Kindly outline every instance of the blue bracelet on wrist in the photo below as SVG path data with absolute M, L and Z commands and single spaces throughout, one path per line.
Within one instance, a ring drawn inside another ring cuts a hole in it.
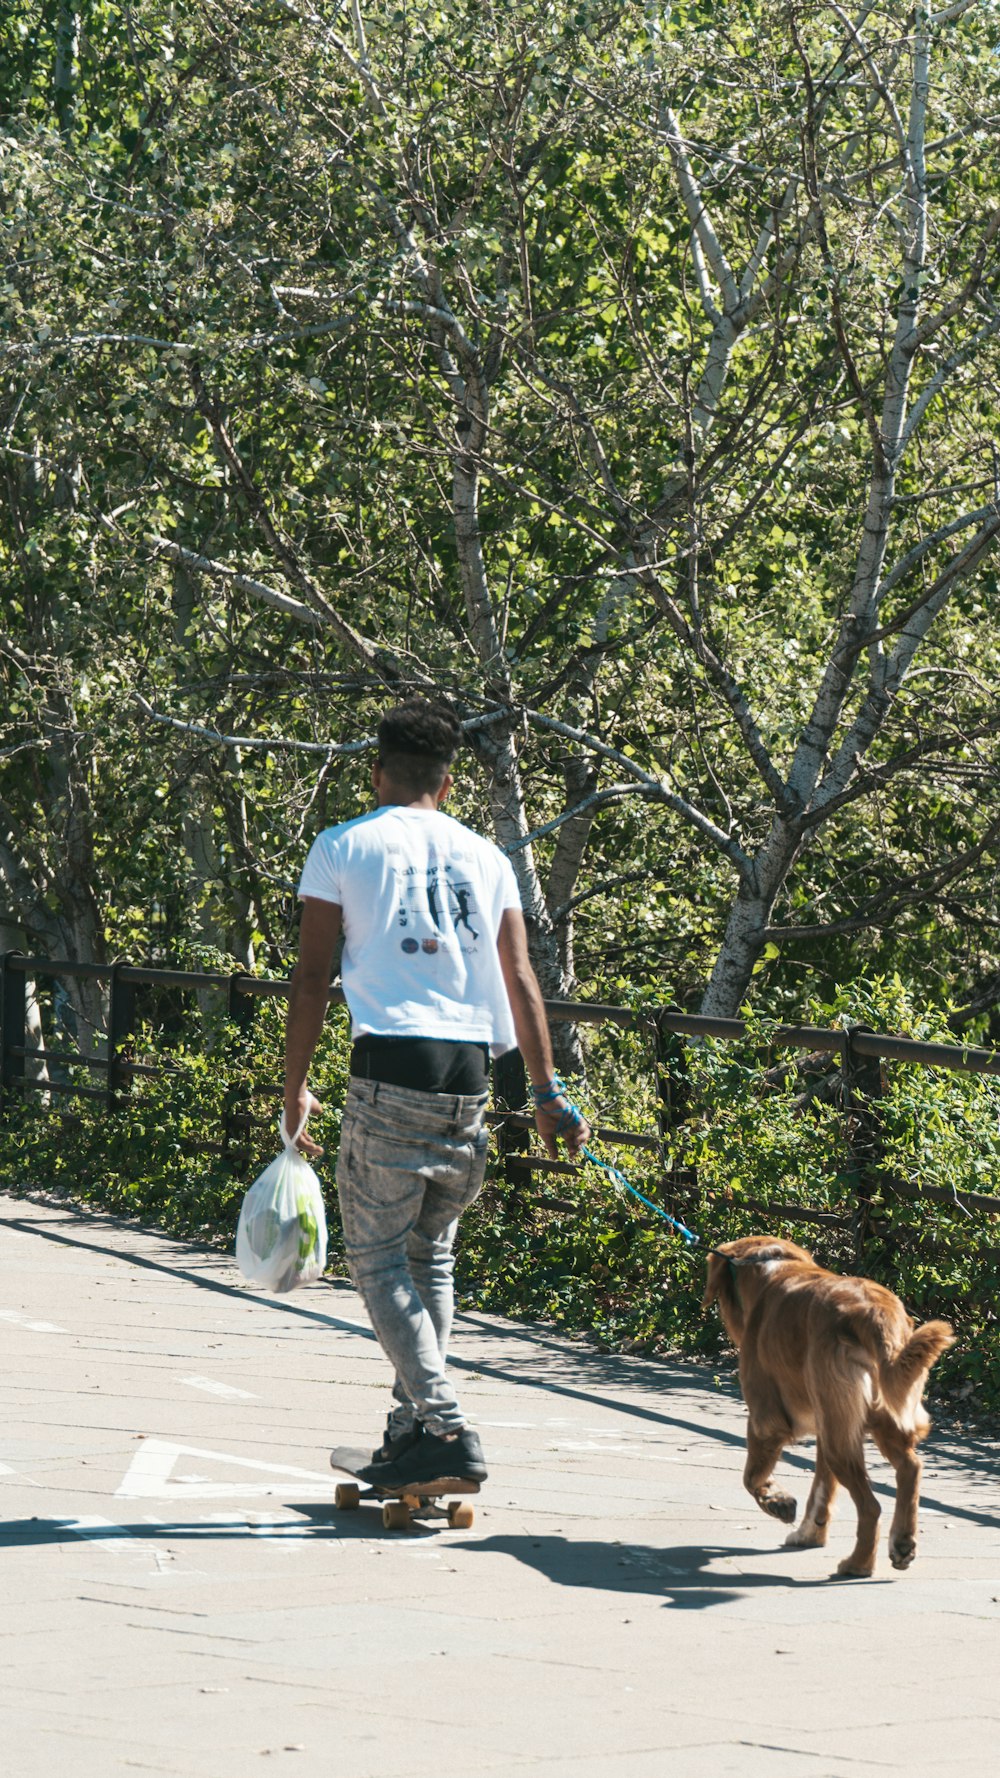
M 557 1098 L 564 1096 L 565 1092 L 564 1084 L 558 1075 L 554 1075 L 549 1081 L 540 1085 L 532 1084 L 531 1091 L 537 1108 Z

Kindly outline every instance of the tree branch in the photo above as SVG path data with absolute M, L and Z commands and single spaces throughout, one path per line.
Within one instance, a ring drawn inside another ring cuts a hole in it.
M 705 669 L 721 697 L 729 709 L 749 755 L 764 784 L 782 811 L 790 808 L 788 786 L 772 760 L 743 690 L 708 643 L 700 627 L 696 630 L 690 625 L 673 598 L 650 568 L 643 568 L 638 573 L 678 637 Z
M 870 76 L 874 87 L 888 111 L 904 165 L 906 164 L 907 148 L 906 133 L 891 91 L 886 84 L 872 54 L 861 35 L 860 25 L 851 20 L 844 9 L 833 0 L 832 10 L 841 22 L 846 34 L 855 44 L 862 61 Z
M 879 590 L 879 604 L 881 608 L 887 594 L 910 574 L 927 553 L 964 529 L 992 518 L 997 513 L 997 502 L 990 503 L 958 517 L 925 536 L 906 553 L 882 579 Z M 895 632 L 898 627 L 898 621 L 893 624 L 872 632 L 861 639 L 858 647 L 862 648 Z
M 646 771 L 627 756 L 586 731 L 561 722 L 528 708 L 523 708 L 522 713 L 529 721 L 557 733 L 614 762 L 629 772 L 645 790 L 647 794 L 671 809 L 710 840 L 732 862 L 742 879 L 752 874 L 752 860 L 736 841 L 694 805 L 669 788 L 665 782 Z
M 103 331 L 68 335 L 49 334 L 42 340 L 9 341 L 0 351 L 0 357 L 36 357 L 46 354 L 71 350 L 99 349 L 106 346 L 135 345 L 169 353 L 180 359 L 188 359 L 205 347 L 205 335 L 194 342 L 142 334 Z M 290 341 L 308 339 L 347 331 L 357 325 L 353 317 L 341 317 L 326 322 L 279 330 L 265 330 L 243 336 L 226 335 L 226 345 L 231 349 L 249 350 Z
M 938 894 L 974 865 L 993 847 L 1000 832 L 1000 819 L 992 823 L 980 841 L 958 854 L 945 865 L 920 873 L 905 887 L 894 884 L 873 898 L 864 912 L 837 921 L 809 926 L 770 926 L 764 929 L 763 939 L 779 943 L 844 936 L 876 926 L 889 926 L 903 908 L 925 903 L 929 895 Z
M 692 168 L 675 114 L 668 105 L 663 112 L 667 127 L 665 137 L 677 174 L 682 197 L 691 226 L 704 252 L 722 294 L 725 309 L 735 309 L 739 303 L 739 291 L 736 281 L 720 243 L 711 217 Z
M 901 434 L 900 447 L 905 450 L 922 422 L 927 410 L 954 372 L 972 357 L 983 343 L 1000 331 L 1000 312 L 997 312 L 961 347 L 940 364 L 916 400 L 907 417 Z
M 232 584 L 237 589 L 271 606 L 281 613 L 313 628 L 325 627 L 325 619 L 320 612 L 248 576 L 233 568 L 153 533 L 146 536 L 144 542 L 154 553 L 184 566 L 194 572 Z
M 596 896 L 610 893 L 614 889 L 627 885 L 641 882 L 648 885 L 650 878 L 648 870 L 644 869 L 622 873 L 603 880 L 577 893 L 567 902 L 551 911 L 552 925 L 557 926 L 567 919 L 577 908 Z
M 882 725 L 919 644 L 958 583 L 978 565 L 1000 531 L 1000 507 L 990 521 L 964 549 L 956 554 L 925 594 L 891 627 L 902 634 L 896 649 L 888 656 L 879 656 L 865 699 L 820 783 L 808 811 L 798 819 L 813 826 L 817 815 L 842 795 L 866 750 Z
M 941 309 L 930 315 L 914 330 L 913 343 L 915 347 L 922 345 L 935 336 L 943 326 L 966 307 L 969 301 L 979 291 L 984 275 L 988 250 L 1000 231 L 1000 210 L 994 210 L 988 219 L 986 228 L 977 248 L 972 266 L 962 287 Z
M 285 737 L 271 737 L 228 735 L 209 727 L 157 711 L 137 692 L 132 693 L 132 702 L 151 720 L 217 745 L 239 749 L 287 751 L 319 754 L 328 759 L 340 755 L 351 755 L 363 752 L 376 745 L 376 737 L 365 737 L 356 743 L 328 744 L 295 741 Z
M 802 831 L 807 831 L 825 821 L 835 812 L 873 791 L 881 788 L 902 772 L 927 759 L 936 752 L 946 750 L 947 744 L 938 733 L 866 773 L 862 773 L 848 786 L 838 794 L 803 814 L 795 825 Z M 954 746 L 962 747 L 973 741 L 990 737 L 1000 731 L 1000 716 L 955 735 Z
M 627 796 L 635 795 L 647 797 L 659 796 L 661 788 L 658 784 L 647 786 L 637 783 L 628 783 L 608 787 L 601 791 L 595 791 L 558 816 L 534 829 L 529 833 L 501 848 L 509 857 L 539 839 L 560 829 L 567 823 L 590 811 L 613 801 L 618 801 Z

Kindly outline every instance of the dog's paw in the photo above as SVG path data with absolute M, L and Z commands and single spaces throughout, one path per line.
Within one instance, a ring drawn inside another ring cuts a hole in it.
M 848 1557 L 839 1564 L 835 1571 L 834 1578 L 870 1578 L 874 1571 L 874 1558 L 867 1564 L 856 1563 L 852 1557 Z
M 785 1523 L 793 1524 L 796 1516 L 797 1506 L 795 1499 L 791 1495 L 775 1492 L 770 1492 L 759 1497 L 759 1504 L 766 1513 Z
M 897 1537 L 890 1538 L 889 1547 L 889 1555 L 892 1566 L 898 1570 L 903 1570 L 909 1567 L 915 1558 L 917 1545 L 915 1537 L 908 1534 L 902 1534 Z
M 784 1548 L 813 1548 L 822 1547 L 827 1543 L 828 1524 L 819 1524 L 811 1519 L 805 1518 L 785 1537 Z

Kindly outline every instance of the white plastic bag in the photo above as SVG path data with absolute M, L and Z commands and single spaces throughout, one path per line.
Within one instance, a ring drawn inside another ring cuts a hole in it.
M 246 1280 L 277 1292 L 286 1292 L 323 1274 L 327 1252 L 327 1227 L 321 1187 L 315 1171 L 294 1145 L 305 1122 L 291 1139 L 283 1116 L 280 1125 L 283 1150 L 247 1191 L 241 1208 L 236 1239 L 236 1260 Z

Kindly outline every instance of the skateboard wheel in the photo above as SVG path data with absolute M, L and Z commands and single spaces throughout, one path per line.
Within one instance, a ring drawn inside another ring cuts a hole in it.
M 360 1487 L 354 1483 L 341 1483 L 336 1485 L 335 1492 L 335 1507 L 343 1511 L 359 1509 L 360 1501 Z
M 403 1501 L 391 1500 L 383 1504 L 382 1515 L 384 1528 L 389 1530 L 404 1529 L 408 1528 L 410 1524 L 410 1509 Z
M 448 1502 L 447 1512 L 448 1524 L 452 1529 L 468 1529 L 474 1524 L 474 1508 L 466 1502 Z

